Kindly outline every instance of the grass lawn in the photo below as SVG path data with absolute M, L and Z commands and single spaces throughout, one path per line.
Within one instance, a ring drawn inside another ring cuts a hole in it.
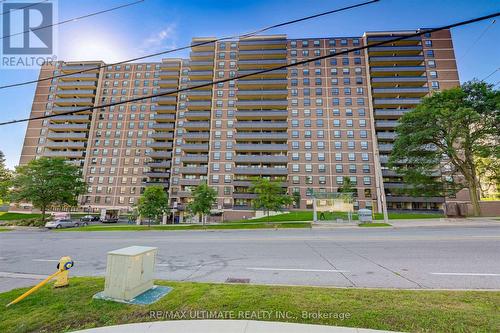
M 12 230 L 12 229 L 0 227 L 0 232 L 7 232 Z
M 150 311 L 186 311 L 188 314 L 193 311 L 232 311 L 237 319 L 242 319 L 239 313 L 243 311 L 271 311 L 271 317 L 263 320 L 296 322 L 303 323 L 344 326 L 410 332 L 492 332 L 500 328 L 500 292 L 464 291 L 410 291 L 276 286 L 240 285 L 157 281 L 157 284 L 172 286 L 174 290 L 168 295 L 153 305 L 141 307 L 99 300 L 92 300 L 92 296 L 103 289 L 105 281 L 101 278 L 71 278 L 69 287 L 58 289 L 46 286 L 19 303 L 7 308 L 3 306 L 28 288 L 19 289 L 0 294 L 0 332 L 62 332 L 80 329 L 128 323 L 159 320 L 151 316 Z M 322 313 L 328 315 L 321 318 L 302 316 L 303 312 L 314 314 Z M 289 314 L 289 319 L 277 318 L 277 311 Z
M 391 224 L 383 223 L 362 223 L 357 226 L 362 227 L 388 227 L 392 226 Z
M 269 218 L 265 217 L 249 220 L 241 220 L 237 222 L 256 222 L 263 221 L 261 222 L 269 221 L 273 222 L 292 221 L 313 221 L 313 210 L 309 211 L 291 211 L 290 213 L 282 214 L 271 216 Z M 441 214 L 432 213 L 428 214 L 410 213 L 388 213 L 389 219 L 416 219 L 437 218 L 441 218 L 445 216 Z M 339 218 L 347 219 L 347 213 L 329 213 L 324 217 L 330 220 L 334 219 Z M 383 214 L 379 213 L 375 213 L 375 220 L 383 220 Z M 357 213 L 352 215 L 353 220 L 358 220 Z
M 147 230 L 156 231 L 165 231 L 188 230 L 210 230 L 233 229 L 263 229 L 286 228 L 311 228 L 311 223 L 306 222 L 290 223 L 292 222 L 284 223 L 266 223 L 258 222 L 256 223 L 231 223 L 216 225 L 208 225 L 204 226 L 196 224 L 194 225 L 153 225 L 149 227 L 146 225 L 105 225 L 101 224 L 97 225 L 91 225 L 86 227 L 62 229 L 56 230 L 61 232 L 66 231 L 149 231 Z
M 16 213 L 7 212 L 3 213 L 0 213 L 0 221 L 8 221 L 19 220 L 37 218 L 41 218 L 41 214 L 31 213 Z

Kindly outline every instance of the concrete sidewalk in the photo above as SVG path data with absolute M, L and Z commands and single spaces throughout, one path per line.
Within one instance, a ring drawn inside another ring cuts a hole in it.
M 288 323 L 244 320 L 179 320 L 177 321 L 162 321 L 121 325 L 104 327 L 77 331 L 79 333 L 163 333 L 167 332 L 172 333 L 182 333 L 186 332 L 193 333 L 374 333 L 393 332 L 391 331 L 386 331 L 345 327 Z

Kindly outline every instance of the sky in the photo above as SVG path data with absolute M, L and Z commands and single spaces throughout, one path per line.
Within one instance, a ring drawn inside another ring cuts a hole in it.
M 192 37 L 217 37 L 240 34 L 278 23 L 362 2 L 363 0 L 306 1 L 300 0 L 232 0 L 228 1 L 166 0 L 146 0 L 138 4 L 107 13 L 57 26 L 57 56 L 59 60 L 101 60 L 110 63 L 190 44 Z M 275 29 L 265 34 L 287 34 L 289 38 L 344 36 L 360 36 L 366 31 L 409 29 L 436 27 L 500 11 L 500 0 L 381 0 L 375 4 Z M 495 24 L 491 20 L 453 29 L 452 34 L 461 82 L 475 78 L 483 79 L 500 67 L 500 17 Z M 31 85 L 0 90 L 0 122 L 29 116 L 36 85 Z M 128 3 L 135 0 L 104 1 L 88 0 L 57 0 L 58 22 Z M 8 167 L 12 168 L 18 164 L 26 128 L 26 123 L 0 127 L 0 149 L 6 156 Z M 0 85 L 38 79 L 39 69 L 0 69 Z M 500 81 L 500 69 L 486 80 L 494 84 Z M 176 54 L 167 55 L 187 57 L 189 50 Z

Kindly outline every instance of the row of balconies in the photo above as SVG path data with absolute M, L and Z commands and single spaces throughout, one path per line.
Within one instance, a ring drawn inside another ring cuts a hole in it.
M 98 74 L 96 73 L 77 73 L 79 74 L 74 74 L 61 77 L 60 80 L 65 81 L 73 81 L 80 80 L 97 81 L 98 79 Z
M 233 125 L 237 129 L 287 129 L 288 127 L 288 122 L 286 121 L 238 121 Z
M 145 176 L 152 178 L 169 178 L 170 176 L 170 172 L 168 171 L 148 171 L 150 172 L 145 172 Z
M 208 140 L 210 136 L 209 132 L 187 132 L 182 134 L 182 138 L 186 139 L 195 140 Z
M 171 113 L 169 114 L 156 114 L 155 116 L 155 120 L 158 121 L 174 121 L 176 119 L 176 115 Z
M 66 132 L 60 133 L 62 132 L 50 132 L 47 134 L 47 138 L 52 139 L 82 139 L 86 140 L 87 138 L 87 133 Z
M 184 117 L 187 119 L 198 120 L 202 120 L 209 119 L 210 117 L 211 112 L 209 111 L 188 111 L 184 113 Z
M 64 107 L 58 106 L 54 106 L 52 109 L 53 113 L 60 113 L 72 111 L 76 111 L 86 109 L 86 107 L 74 107 L 62 106 Z
M 208 170 L 208 167 L 206 166 L 199 166 L 195 167 L 193 166 L 187 167 L 187 166 L 185 167 L 180 167 L 179 169 L 180 173 L 185 174 L 207 174 Z
M 396 120 L 376 120 L 375 125 L 376 128 L 379 129 L 393 129 L 398 125 L 398 121 Z
M 234 170 L 234 174 L 245 175 L 287 175 L 288 173 L 288 169 L 286 168 L 260 167 L 245 167 L 237 166 Z
M 288 69 L 277 69 L 269 72 L 263 73 L 259 73 L 258 74 L 259 71 L 257 70 L 239 70 L 238 72 L 238 76 L 245 75 L 253 74 L 253 73 L 258 73 L 254 75 L 250 76 L 248 76 L 248 78 L 252 78 L 254 80 L 259 77 L 266 78 L 286 78 L 288 73 Z
M 278 140 L 287 140 L 288 138 L 288 133 L 286 132 L 237 132 L 235 135 L 236 140 L 241 139 L 247 140 L 249 139 Z
M 396 133 L 394 132 L 377 132 L 377 138 L 383 140 L 395 140 L 396 136 Z
M 79 88 L 95 90 L 97 86 L 97 81 L 71 81 L 65 82 L 62 81 L 58 82 L 57 87 L 60 89 L 72 89 Z
M 174 127 L 174 123 L 155 123 L 154 125 L 153 123 L 152 129 L 160 130 L 163 129 L 173 129 Z
M 81 148 L 85 148 L 86 146 L 86 142 L 80 141 L 70 141 L 66 142 L 56 141 L 47 141 L 45 145 L 46 147 L 51 148 L 76 148 L 74 149 Z
M 50 150 L 45 150 L 43 154 L 44 156 L 49 157 L 61 157 L 76 158 L 80 158 L 84 157 L 84 152 L 83 150 L 77 151 L 73 151 L 65 150 L 67 151 L 59 150 L 52 151 Z
M 238 56 L 241 62 L 242 59 L 249 59 L 276 58 L 286 58 L 287 54 L 287 50 L 284 48 L 280 49 L 276 49 L 260 50 L 239 50 L 238 55 Z
M 183 123 L 183 127 L 186 129 L 204 129 L 208 130 L 210 125 L 209 121 L 188 121 Z
M 235 117 L 238 119 L 282 119 L 282 118 L 286 119 L 288 116 L 288 111 L 286 110 L 264 110 L 266 111 L 258 110 L 239 110 L 235 112 Z
M 265 151 L 287 151 L 288 149 L 288 145 L 286 144 L 268 144 L 260 143 L 250 144 L 238 143 L 234 145 L 234 149 L 237 151 L 250 151 L 254 152 Z
M 172 132 L 156 132 L 151 135 L 151 138 L 156 139 L 173 139 L 174 135 Z
M 83 124 L 76 123 L 60 124 L 55 123 L 51 123 L 48 125 L 49 129 L 56 131 L 61 130 L 72 130 L 79 131 L 88 130 L 90 127 L 90 125 L 85 123 Z
M 236 155 L 234 161 L 237 163 L 287 163 L 289 158 L 285 155 Z
M 374 66 L 378 65 L 397 64 L 413 65 L 417 65 L 421 64 L 424 60 L 424 57 L 421 55 L 417 55 L 413 56 L 373 56 L 369 58 L 369 61 L 370 65 Z
M 422 51 L 422 45 L 408 46 L 396 46 L 387 45 L 383 46 L 369 47 L 368 52 L 370 56 L 381 55 L 391 55 L 395 54 L 404 55 L 420 55 Z
M 427 87 L 396 87 L 398 88 L 391 87 L 386 88 L 373 88 L 372 92 L 374 97 L 383 96 L 389 97 L 404 96 L 419 96 L 421 97 L 426 95 L 429 91 Z
M 82 71 L 99 71 L 100 69 L 100 63 L 95 63 L 97 64 L 89 64 L 69 65 L 71 64 L 63 65 L 61 67 L 61 71 L 64 73 L 68 73 Z
M 186 154 L 180 158 L 181 160 L 181 162 L 208 162 L 208 155 L 206 154 Z
M 155 111 L 158 113 L 176 113 L 176 105 L 159 105 L 161 106 L 156 106 Z
M 238 187 L 249 187 L 253 185 L 252 181 L 248 180 L 233 180 L 232 182 L 233 186 Z M 285 182 L 281 182 L 283 183 L 280 183 L 281 187 L 286 187 L 289 185 Z
M 286 65 L 288 60 L 284 59 L 239 59 L 238 64 L 239 69 L 256 69 L 271 68 L 279 66 Z
M 421 102 L 421 98 L 374 98 L 372 103 L 376 106 L 393 106 L 397 105 L 408 106 L 413 106 L 417 105 Z
M 153 148 L 172 148 L 173 144 L 171 141 L 155 141 L 148 144 L 148 147 Z
M 61 105 L 82 105 L 91 106 L 95 103 L 93 98 L 57 98 L 54 100 L 54 104 Z
M 150 152 L 146 155 L 154 159 L 169 159 L 172 157 L 172 153 L 171 151 L 159 150 L 154 150 Z
M 274 98 L 281 99 L 286 98 L 288 94 L 288 90 L 284 89 L 278 90 L 265 90 L 261 89 L 263 90 L 238 90 L 237 93 L 238 98 L 252 99 L 262 99 L 263 97 L 268 98 Z
M 159 162 L 148 162 L 147 165 L 148 167 L 155 168 L 170 168 L 171 166 L 171 161 L 163 161 Z
M 209 144 L 207 143 L 183 143 L 185 144 L 181 144 L 181 149 L 182 147 L 183 151 L 195 151 L 193 152 L 200 151 L 208 151 L 209 149 Z
M 51 120 L 55 122 L 61 121 L 64 122 L 68 121 L 69 122 L 86 122 L 90 121 L 90 115 L 86 114 L 82 115 L 76 114 L 71 114 L 69 115 L 64 115 L 52 117 Z
M 238 44 L 239 50 L 261 50 L 270 49 L 286 49 L 287 39 L 240 39 Z

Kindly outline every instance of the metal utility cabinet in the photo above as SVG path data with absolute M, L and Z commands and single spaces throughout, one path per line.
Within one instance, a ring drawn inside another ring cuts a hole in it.
M 157 251 L 156 247 L 132 246 L 108 252 L 107 258 L 107 266 L 105 284 L 103 295 L 114 299 L 128 301 L 132 299 L 153 287 L 153 276 L 155 264 L 155 259 Z

